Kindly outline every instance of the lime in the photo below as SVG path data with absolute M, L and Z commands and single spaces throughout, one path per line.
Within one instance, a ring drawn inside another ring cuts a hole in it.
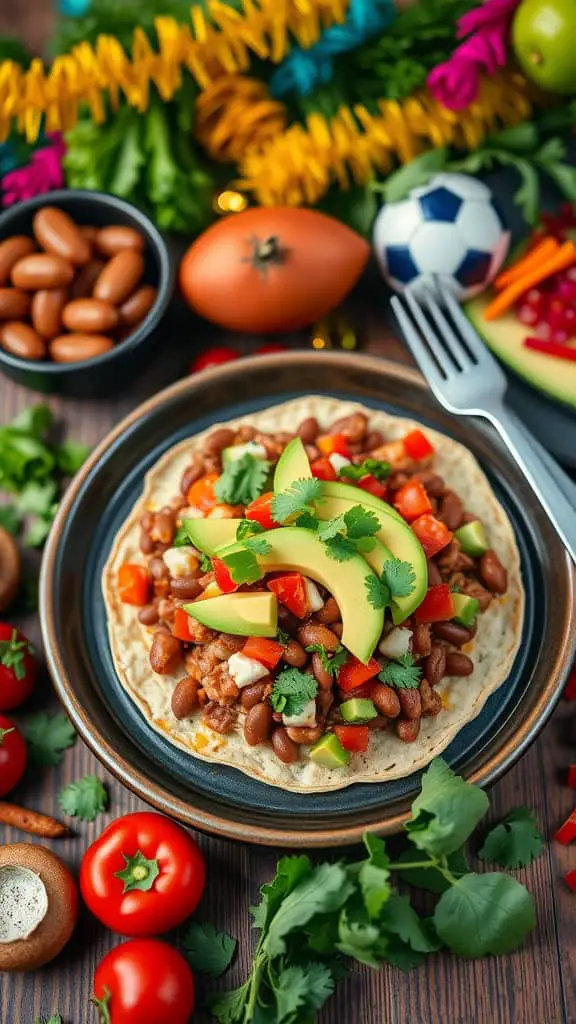
M 576 38 L 576 0 L 523 0 L 515 15 L 512 32 L 514 48 L 518 60 L 526 75 L 543 89 L 562 94 L 576 94 L 576 62 L 574 53 Z

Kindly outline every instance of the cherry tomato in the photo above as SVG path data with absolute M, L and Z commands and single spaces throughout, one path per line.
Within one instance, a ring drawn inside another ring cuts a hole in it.
M 200 372 L 209 368 L 224 364 L 235 359 L 239 358 L 239 354 L 235 349 L 225 346 L 214 346 L 199 354 L 192 362 L 190 366 L 190 373 Z
M 205 882 L 205 862 L 198 845 L 181 826 L 154 812 L 139 812 L 123 816 L 111 823 L 85 853 L 80 870 L 80 887 L 84 900 L 94 915 L 113 931 L 130 936 L 145 936 L 162 933 L 177 926 L 194 911 L 202 895 Z
M 0 710 L 9 710 L 22 704 L 29 696 L 33 689 L 37 673 L 37 663 L 34 657 L 34 650 L 32 646 L 22 633 L 9 624 L 0 623 Z
M 162 941 L 150 939 L 138 939 L 123 943 L 110 951 L 100 962 L 95 972 L 93 989 L 102 1024 L 189 1024 L 195 1002 L 195 987 L 193 974 L 187 962 L 178 951 Z
M 180 285 L 186 301 L 202 316 L 231 330 L 263 334 L 298 329 L 321 319 L 341 302 L 363 271 L 370 254 L 370 247 L 363 238 L 338 221 L 317 211 L 301 208 L 271 208 L 255 207 L 218 221 L 206 230 L 190 247 L 180 266 Z
M 27 760 L 27 749 L 25 741 L 19 730 L 13 722 L 4 716 L 0 714 L 0 797 L 4 796 L 18 783 L 24 772 Z

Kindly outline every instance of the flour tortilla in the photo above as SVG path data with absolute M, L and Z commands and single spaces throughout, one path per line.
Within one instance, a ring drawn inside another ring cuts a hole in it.
M 450 486 L 465 498 L 467 510 L 484 522 L 490 544 L 508 570 L 509 587 L 505 595 L 493 601 L 489 609 L 479 616 L 478 633 L 469 648 L 476 668 L 468 678 L 445 678 L 437 687 L 445 708 L 437 718 L 422 718 L 419 740 L 409 745 L 399 740 L 392 728 L 372 733 L 368 753 L 355 755 L 348 766 L 332 770 L 315 764 L 304 753 L 300 762 L 287 766 L 277 759 L 269 746 L 249 747 L 242 738 L 243 715 L 235 731 L 221 736 L 202 723 L 200 714 L 179 722 L 171 712 L 171 695 L 185 668 L 171 676 L 154 674 L 147 658 L 153 634 L 138 623 L 136 609 L 118 600 L 117 575 L 122 562 L 141 562 L 138 519 L 145 511 L 161 509 L 179 490 L 180 479 L 195 450 L 202 447 L 205 437 L 217 427 L 249 425 L 263 432 L 294 431 L 303 419 L 314 415 L 324 430 L 336 419 L 358 411 L 368 414 L 372 429 L 381 430 L 387 441 L 401 438 L 418 423 L 364 407 L 358 403 L 311 395 L 216 425 L 170 449 L 146 476 L 143 493 L 119 533 L 104 570 L 103 589 L 107 609 L 109 638 L 118 679 L 152 727 L 193 757 L 233 767 L 258 780 L 288 790 L 312 793 L 335 790 L 357 783 L 382 782 L 404 777 L 422 768 L 443 751 L 462 728 L 479 714 L 488 697 L 506 682 L 521 640 L 524 602 L 518 551 L 510 522 L 473 455 L 465 447 L 446 436 L 426 427 L 426 433 L 436 448 L 434 466 Z

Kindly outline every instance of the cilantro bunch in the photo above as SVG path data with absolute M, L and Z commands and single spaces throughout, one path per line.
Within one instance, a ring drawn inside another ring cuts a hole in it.
M 256 458 L 248 452 L 239 458 L 231 461 L 226 467 L 214 487 L 214 493 L 219 501 L 233 505 L 248 505 L 263 493 L 266 487 L 271 466 L 269 461 Z

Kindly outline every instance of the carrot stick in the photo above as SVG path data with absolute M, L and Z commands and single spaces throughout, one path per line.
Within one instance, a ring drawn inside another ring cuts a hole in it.
M 54 818 L 7 802 L 0 802 L 0 822 L 26 832 L 45 838 L 56 838 L 68 835 L 69 831 L 66 826 Z
M 541 242 L 533 249 L 523 257 L 513 264 L 497 277 L 494 283 L 494 287 L 499 290 L 508 286 L 528 273 L 553 256 L 561 246 L 555 238 L 549 237 Z
M 572 242 L 565 242 L 555 254 L 538 268 L 531 271 L 499 293 L 496 297 L 484 310 L 483 319 L 489 321 L 496 319 L 501 316 L 528 290 L 554 274 L 566 269 L 576 261 L 576 248 Z

